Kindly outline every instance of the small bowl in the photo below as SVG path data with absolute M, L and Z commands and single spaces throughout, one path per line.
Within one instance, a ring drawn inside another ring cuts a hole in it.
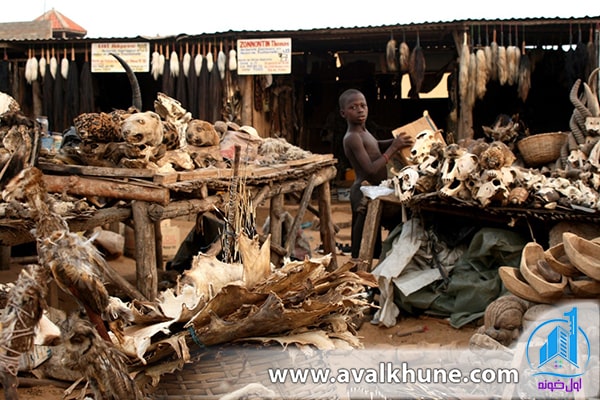
M 576 297 L 589 298 L 598 298 L 600 295 L 600 282 L 586 277 L 582 279 L 572 278 L 568 278 L 569 286 L 572 292 Z
M 529 242 L 523 247 L 520 265 L 520 271 L 525 279 L 533 288 L 539 294 L 543 297 L 548 297 L 555 298 L 561 296 L 568 282 L 565 276 L 561 274 L 560 282 L 550 282 L 543 277 L 538 268 L 538 262 L 545 262 L 544 250 L 542 246 L 535 242 Z
M 581 274 L 579 270 L 570 262 L 565 252 L 564 247 L 564 243 L 561 242 L 551 247 L 544 252 L 545 259 L 548 263 L 552 269 L 561 274 L 570 277 L 577 276 Z
M 597 281 L 600 281 L 600 243 L 594 240 L 588 240 L 570 232 L 565 232 L 563 235 L 563 242 L 566 254 L 570 261 L 580 272 Z
M 499 269 L 499 275 L 505 287 L 513 294 L 525 300 L 537 303 L 552 304 L 556 302 L 559 297 L 554 298 L 542 296 L 526 282 L 518 268 L 506 266 L 501 266 Z

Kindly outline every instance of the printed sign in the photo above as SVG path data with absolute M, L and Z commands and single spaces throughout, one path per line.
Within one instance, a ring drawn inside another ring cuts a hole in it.
M 257 39 L 237 40 L 238 74 L 243 75 L 291 74 L 291 61 L 292 55 L 291 42 L 291 38 L 279 38 L 275 39 Z
M 124 72 L 123 68 L 111 54 L 114 53 L 121 57 L 131 68 L 135 72 L 149 72 L 150 47 L 150 43 L 92 43 L 91 71 L 94 73 L 115 72 Z

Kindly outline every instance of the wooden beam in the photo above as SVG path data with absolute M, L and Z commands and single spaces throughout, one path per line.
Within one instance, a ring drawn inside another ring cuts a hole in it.
M 136 275 L 136 284 L 141 293 L 149 300 L 152 301 L 156 299 L 158 282 L 157 269 L 155 231 L 154 223 L 150 218 L 148 214 L 148 203 L 143 201 L 132 201 L 132 209 L 134 221 L 135 243 Z

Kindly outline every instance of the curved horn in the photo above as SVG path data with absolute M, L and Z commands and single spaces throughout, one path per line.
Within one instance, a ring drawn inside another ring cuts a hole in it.
M 141 92 L 140 88 L 139 83 L 135 74 L 129 65 L 121 57 L 114 53 L 109 54 L 114 57 L 124 68 L 129 80 L 132 90 L 132 106 L 136 108 L 141 111 L 142 109 L 142 103 Z

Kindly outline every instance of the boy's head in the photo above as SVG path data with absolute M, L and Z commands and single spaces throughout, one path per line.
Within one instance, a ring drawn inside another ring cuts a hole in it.
M 358 95 L 363 95 L 362 92 L 356 89 L 346 89 L 339 97 L 339 106 L 340 110 L 343 110 L 351 98 Z

